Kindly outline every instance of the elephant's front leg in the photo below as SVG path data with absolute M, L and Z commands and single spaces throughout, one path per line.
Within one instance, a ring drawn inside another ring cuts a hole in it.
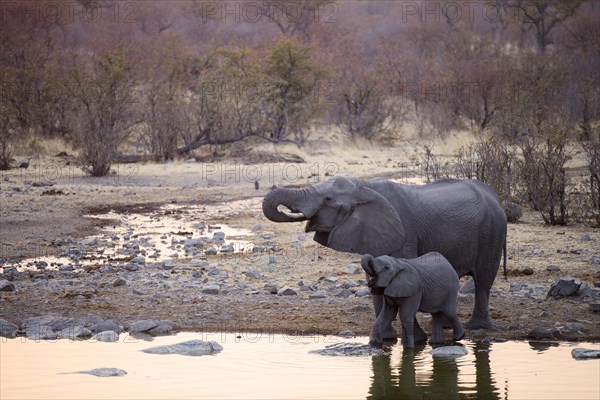
M 395 330 L 392 326 L 392 322 L 395 320 L 395 316 L 390 319 L 388 324 L 383 327 L 382 334 L 382 338 L 385 340 L 397 340 L 397 334 Z M 376 317 L 380 317 L 381 311 L 384 307 L 385 303 L 383 295 L 372 294 L 372 298 L 374 306 Z
M 369 345 L 374 347 L 381 348 L 383 343 L 383 339 L 385 339 L 384 331 L 386 326 L 390 326 L 391 323 L 395 318 L 398 312 L 398 309 L 396 305 L 392 303 L 384 302 L 378 315 L 373 327 L 370 339 Z
M 399 313 L 401 321 L 402 327 L 402 343 L 404 348 L 415 348 L 414 329 L 414 323 L 416 320 L 416 313 L 418 309 L 418 302 L 416 307 L 410 302 L 406 302 L 400 305 L 400 311 Z
M 427 336 L 423 329 L 420 326 L 416 317 L 415 315 L 413 328 L 414 338 L 415 343 L 420 344 L 425 344 L 427 341 Z

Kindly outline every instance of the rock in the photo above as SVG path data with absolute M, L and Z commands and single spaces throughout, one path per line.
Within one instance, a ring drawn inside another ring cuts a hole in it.
M 593 255 L 591 258 L 591 263 L 594 265 L 600 265 L 600 255 Z
M 120 333 L 124 331 L 124 327 L 116 321 L 114 320 L 104 320 L 106 321 L 99 322 L 94 325 L 90 327 L 90 329 L 93 333 L 97 333 L 105 331 L 113 331 L 117 333 Z
M 159 268 L 163 270 L 169 270 L 173 269 L 175 265 L 173 261 L 171 260 L 167 260 L 165 261 L 159 265 Z
M 169 335 L 173 333 L 173 328 L 172 324 L 166 323 L 161 323 L 156 327 L 151 329 L 148 333 L 155 336 L 164 335 Z
M 192 267 L 207 267 L 209 264 L 207 260 L 199 259 L 192 259 L 189 265 Z
M 266 284 L 265 283 L 264 288 L 271 294 L 277 294 L 279 290 L 276 285 Z
M 202 238 L 189 238 L 191 239 L 186 239 L 183 241 L 184 247 L 189 248 L 194 248 L 203 247 L 205 244 Z
M 344 330 L 339 332 L 338 331 L 337 335 L 346 338 L 352 338 L 356 337 L 356 335 L 353 331 L 349 330 Z
M 110 330 L 106 331 L 103 331 L 98 333 L 94 335 L 91 339 L 94 340 L 101 342 L 117 342 L 119 338 L 119 334 L 117 332 Z
M 221 253 L 233 253 L 235 250 L 233 244 L 228 244 L 223 246 L 222 246 L 220 250 Z
M 365 344 L 357 343 L 335 343 L 337 344 L 328 345 L 323 349 L 311 350 L 310 353 L 328 356 L 384 356 L 388 354 L 385 351 Z
M 362 271 L 362 267 L 359 266 L 355 264 L 350 264 L 345 267 L 344 272 L 348 274 L 358 274 Z
M 216 232 L 214 232 L 213 235 L 212 242 L 216 244 L 220 244 L 224 243 L 225 236 L 224 232 L 218 231 Z
M 71 339 L 71 340 L 88 338 L 92 336 L 91 330 L 82 326 L 75 326 L 73 327 L 69 327 L 62 330 L 59 334 L 59 338 Z
M 196 228 L 200 230 L 204 230 L 206 227 L 206 222 L 203 220 L 201 220 L 196 224 Z
M 549 272 L 560 272 L 561 270 L 559 266 L 555 265 L 550 265 L 545 269 Z
M 281 296 L 294 296 L 298 293 L 291 288 L 287 286 L 286 286 L 278 290 L 277 294 Z
M 584 325 L 578 322 L 568 322 L 562 327 L 558 329 L 563 333 L 575 333 L 582 334 L 585 330 L 585 329 Z
M 89 370 L 73 372 L 76 374 L 87 374 L 99 377 L 118 377 L 127 375 L 127 372 L 123 370 L 115 368 L 98 368 Z
M 245 274 L 247 278 L 256 279 L 262 279 L 262 277 L 260 273 L 256 270 L 250 270 L 245 273 Z
M 510 283 L 509 291 L 511 292 L 515 292 L 520 291 L 527 288 L 529 286 L 525 283 L 521 282 L 514 282 Z
M 192 340 L 172 345 L 158 346 L 142 350 L 143 352 L 151 354 L 158 354 L 162 355 L 175 354 L 191 356 L 200 356 L 218 353 L 223 350 L 223 347 L 215 341 L 209 341 L 207 342 L 199 340 Z
M 359 286 L 359 284 L 355 281 L 351 280 L 344 282 L 343 286 L 345 289 L 349 289 L 354 288 Z
M 251 229 L 252 232 L 258 232 L 262 230 L 262 225 L 260 224 L 255 224 Z
M 509 223 L 514 223 L 518 222 L 521 217 L 522 219 L 523 213 L 523 208 L 519 204 L 505 200 L 502 203 L 502 205 Z
M 62 272 L 72 272 L 74 269 L 72 265 L 70 264 L 61 264 L 58 268 L 59 271 Z
M 208 274 L 212 276 L 220 275 L 221 273 L 220 269 L 217 268 L 217 267 L 213 267 L 209 269 Z
M 80 241 L 79 244 L 84 247 L 91 246 L 97 246 L 98 244 L 98 239 L 95 237 L 89 237 L 91 238 L 87 238 Z
M 322 280 L 329 283 L 335 283 L 338 279 L 337 277 L 333 276 L 326 276 L 328 277 L 323 277 L 319 278 L 319 281 Z
M 370 295 L 371 294 L 370 289 L 366 288 L 360 288 L 362 289 L 357 290 L 355 294 L 356 297 L 365 297 Z
M 600 298 L 600 290 L 598 289 L 589 287 L 586 283 L 582 283 L 578 290 L 577 294 L 582 297 Z
M 201 291 L 203 294 L 218 295 L 220 291 L 220 285 L 214 284 L 208 284 L 203 286 Z
M 578 348 L 574 348 L 571 352 L 572 357 L 578 360 L 589 359 L 596 359 L 600 358 L 600 350 L 590 349 Z
M 20 330 L 23 331 L 28 338 L 40 340 L 58 339 L 59 333 L 69 328 L 75 329 L 75 327 L 83 327 L 86 323 L 85 319 L 75 318 L 70 318 L 50 315 L 48 316 L 43 316 L 27 318 L 21 323 Z
M 469 276 L 465 282 L 458 291 L 463 294 L 475 293 L 475 285 L 474 280 L 473 278 Z
M 155 320 L 142 320 L 131 323 L 129 326 L 129 329 L 128 329 L 130 333 L 142 332 L 146 332 L 158 326 L 159 322 Z
M 551 297 L 556 299 L 568 296 L 574 295 L 578 290 L 581 285 L 581 281 L 575 278 L 568 276 L 561 278 L 552 284 L 546 298 Z
M 15 290 L 15 287 L 13 283 L 5 279 L 0 279 L 0 291 L 3 292 L 11 292 Z
M 594 303 L 590 304 L 590 310 L 593 312 L 600 312 L 600 303 Z
M 534 271 L 529 265 L 525 264 L 522 266 L 521 272 L 525 275 L 531 275 L 535 272 Z
M 16 337 L 18 330 L 18 326 L 9 322 L 4 319 L 0 318 L 0 337 L 12 338 Z
M 327 296 L 322 294 L 316 294 L 312 295 L 309 295 L 309 300 L 316 300 L 323 299 L 327 298 Z
M 117 287 L 126 285 L 126 280 L 125 280 L 121 278 L 117 278 L 112 284 L 113 287 Z
M 434 357 L 461 357 L 468 354 L 468 350 L 464 347 L 460 346 L 443 346 L 432 349 L 429 353 Z
M 145 265 L 146 262 L 145 257 L 141 256 L 136 256 L 130 261 L 136 264 Z
M 339 291 L 335 294 L 335 297 L 346 298 L 350 297 L 352 294 L 352 292 L 348 289 L 343 289 Z
M 219 252 L 218 251 L 215 247 L 209 247 L 209 248 L 205 250 L 205 254 L 208 255 L 215 255 Z
M 591 239 L 590 235 L 588 234 L 584 234 L 583 236 L 582 234 L 581 241 L 586 242 L 590 241 Z
M 560 335 L 560 331 L 556 327 L 550 328 L 540 327 L 536 327 L 529 332 L 526 337 L 534 339 L 556 339 Z
M 596 288 L 600 288 L 600 281 L 595 281 L 594 283 L 594 287 Z
M 131 263 L 127 263 L 125 267 L 126 270 L 132 272 L 140 270 L 140 266 L 138 264 L 130 262 Z

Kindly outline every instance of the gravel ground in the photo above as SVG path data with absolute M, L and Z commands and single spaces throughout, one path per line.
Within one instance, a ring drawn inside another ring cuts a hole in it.
M 177 330 L 202 331 L 309 333 L 332 334 L 345 330 L 368 335 L 375 317 L 357 255 L 340 253 L 316 244 L 301 224 L 275 224 L 263 218 L 260 203 L 272 184 L 294 186 L 308 184 L 335 174 L 360 177 L 384 176 L 401 180 L 411 178 L 399 169 L 394 150 L 373 149 L 356 154 L 312 153 L 300 164 L 284 162 L 249 164 L 231 162 L 211 164 L 178 162 L 171 164 L 119 165 L 111 177 L 99 179 L 86 178 L 62 158 L 37 159 L 28 170 L 12 170 L 2 174 L 0 197 L 2 279 L 10 281 L 15 290 L 0 292 L 0 317 L 17 325 L 29 317 L 51 315 L 71 317 L 97 316 L 104 319 L 114 319 L 127 326 L 138 319 L 172 320 Z M 600 279 L 600 230 L 576 224 L 565 227 L 546 227 L 536 213 L 527 210 L 520 223 L 508 225 L 508 281 L 498 274 L 490 301 L 494 330 L 465 332 L 468 339 L 486 338 L 600 341 L 600 314 L 591 310 L 591 303 L 600 303 L 600 290 L 593 287 Z M 584 284 L 573 296 L 545 299 L 552 283 L 564 276 L 573 276 Z M 459 316 L 466 323 L 472 310 L 473 294 L 459 295 Z M 425 329 L 430 330 L 428 315 L 418 315 Z

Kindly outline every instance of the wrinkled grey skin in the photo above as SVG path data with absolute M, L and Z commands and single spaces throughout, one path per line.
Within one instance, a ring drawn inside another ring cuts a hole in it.
M 505 242 L 507 226 L 506 217 L 495 192 L 481 182 L 474 180 L 443 180 L 425 185 L 404 185 L 381 179 L 365 181 L 336 177 L 302 189 L 277 188 L 268 193 L 263 200 L 263 212 L 268 219 L 277 222 L 290 222 L 307 221 L 305 232 L 315 231 L 314 240 L 335 250 L 377 256 L 386 255 L 411 259 L 433 251 L 441 253 L 451 264 L 459 276 L 472 275 L 476 286 L 474 311 L 466 327 L 472 329 L 491 328 L 492 324 L 488 313 L 489 293 L 497 273 Z M 383 297 L 374 295 L 373 300 L 377 315 L 383 304 Z M 422 332 L 415 320 L 415 336 L 419 342 L 423 340 Z M 290 211 L 279 211 L 278 206 L 286 206 Z M 394 334 L 390 326 L 388 330 L 389 337 Z
M 432 313 L 432 336 L 429 343 L 444 343 L 444 321 L 449 321 L 453 329 L 453 340 L 460 340 L 464 335 L 463 327 L 456 313 L 456 303 L 459 286 L 459 278 L 452 266 L 440 253 L 431 252 L 417 258 L 409 260 L 387 256 L 374 257 L 367 254 L 362 257 L 361 264 L 366 273 L 370 276 L 369 286 L 374 294 L 383 295 L 384 299 L 384 305 L 378 315 L 373 327 L 370 340 L 370 345 L 381 348 L 382 344 L 384 329 L 390 325 L 398 314 L 402 325 L 402 343 L 405 348 L 414 348 L 415 344 L 414 335 L 414 322 L 417 311 Z

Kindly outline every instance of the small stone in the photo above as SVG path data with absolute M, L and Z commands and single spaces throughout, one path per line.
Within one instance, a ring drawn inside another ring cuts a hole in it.
M 207 260 L 199 259 L 192 259 L 189 265 L 192 267 L 207 267 L 209 264 Z
M 217 244 L 221 244 L 224 243 L 225 236 L 224 232 L 218 231 L 216 232 L 214 232 L 213 235 L 212 242 Z
M 221 253 L 233 253 L 235 250 L 233 245 L 232 244 L 229 244 L 222 246 L 220 250 Z
M 560 272 L 560 267 L 556 265 L 550 265 L 545 269 L 549 272 Z
M 536 327 L 529 332 L 526 337 L 534 339 L 556 339 L 560 332 L 556 327 L 549 328 L 541 327 Z
M 276 285 L 266 284 L 265 283 L 264 288 L 271 294 L 277 294 L 279 290 L 278 289 Z
M 221 272 L 217 267 L 213 267 L 209 269 L 208 274 L 212 276 L 220 275 L 221 273 Z
M 90 329 L 93 333 L 97 333 L 105 331 L 113 331 L 117 333 L 120 333 L 124 331 L 124 327 L 116 321 L 112 320 L 108 319 L 110 320 L 103 321 L 96 324 L 91 327 Z
M 95 369 L 75 372 L 77 374 L 87 374 L 99 377 L 118 377 L 127 375 L 127 372 L 123 370 L 115 368 L 99 368 Z
M 155 320 L 142 320 L 131 323 L 129 326 L 129 333 L 145 332 L 150 330 L 154 328 L 159 325 L 159 322 Z
M 138 264 L 134 263 L 127 263 L 125 267 L 126 270 L 132 272 L 137 271 L 141 268 L 140 267 Z
M 459 292 L 463 294 L 475 293 L 475 283 L 473 278 L 469 276 L 463 285 L 460 287 Z
M 552 284 L 546 298 L 551 297 L 556 299 L 567 296 L 574 295 L 578 290 L 581 285 L 581 280 L 568 276 L 561 278 Z
M 356 335 L 353 331 L 349 330 L 344 330 L 339 332 L 338 331 L 337 335 L 346 338 L 352 338 L 356 337 Z
M 16 337 L 18 330 L 18 326 L 9 322 L 4 319 L 0 318 L 0 337 L 12 338 Z
M 72 272 L 74 269 L 72 265 L 70 264 L 63 264 L 59 266 L 58 269 L 61 272 Z
M 204 285 L 202 289 L 202 293 L 207 294 L 214 295 L 218 295 L 220 291 L 220 286 L 216 284 L 206 284 L 208 285 Z
M 343 289 L 341 290 L 335 294 L 335 297 L 347 298 L 351 296 L 352 294 L 353 293 L 349 290 L 347 289 Z
M 145 265 L 146 262 L 145 257 L 141 256 L 137 256 L 132 259 L 131 262 L 142 265 Z
M 370 289 L 366 288 L 360 288 L 362 289 L 357 290 L 355 294 L 356 297 L 365 297 L 370 295 L 371 294 Z
M 593 312 L 600 312 L 600 303 L 594 303 L 590 304 L 590 310 Z
M 591 239 L 590 235 L 588 234 L 584 234 L 583 236 L 582 234 L 581 241 L 586 242 L 590 241 Z
M 464 356 L 468 354 L 468 350 L 461 346 L 443 346 L 432 349 L 429 353 L 434 357 L 460 357 Z
M 112 284 L 113 287 L 118 287 L 126 285 L 126 280 L 125 280 L 121 278 L 117 278 Z
M 5 279 L 0 279 L 0 291 L 3 292 L 10 292 L 15 291 L 15 287 L 13 283 Z
M 256 279 L 262 279 L 262 275 L 256 270 L 250 270 L 245 273 L 245 274 L 247 278 Z
M 171 324 L 165 323 L 161 323 L 161 324 L 154 328 L 153 328 L 147 332 L 154 336 L 163 335 L 168 335 L 172 334 L 173 330 L 173 326 Z
M 324 280 L 326 282 L 331 283 L 335 283 L 338 279 L 337 277 L 333 276 L 326 276 L 328 277 L 323 277 L 318 280 Z
M 177 354 L 191 356 L 199 356 L 218 353 L 224 350 L 222 346 L 216 342 L 212 341 L 206 342 L 199 340 L 192 340 L 172 345 L 158 346 L 142 350 L 145 353 L 165 355 L 172 354 Z
M 69 327 L 64 329 L 59 332 L 59 337 L 73 340 L 76 339 L 88 338 L 92 336 L 91 330 L 82 326 L 75 326 Z
M 534 271 L 529 265 L 525 264 L 522 267 L 522 273 L 525 275 L 531 275 L 535 272 Z
M 322 294 L 316 294 L 312 295 L 309 295 L 309 300 L 316 300 L 323 299 L 327 298 L 327 296 Z
M 278 291 L 277 294 L 281 296 L 294 296 L 298 293 L 291 288 L 287 286 L 285 286 Z
M 252 232 L 258 232 L 262 230 L 262 225 L 260 224 L 255 224 L 251 229 Z
M 109 330 L 110 331 L 103 331 L 98 333 L 93 336 L 92 336 L 91 340 L 95 340 L 101 342 L 117 342 L 119 338 L 119 334 L 117 332 Z
M 218 251 L 215 247 L 209 247 L 209 248 L 205 250 L 205 254 L 208 255 L 215 255 L 219 252 Z
M 600 350 L 590 349 L 578 348 L 574 348 L 571 352 L 573 358 L 578 359 L 576 360 L 591 359 L 596 359 L 600 358 Z
M 359 266 L 355 264 L 350 264 L 345 267 L 344 272 L 348 274 L 359 274 L 362 270 L 363 269 Z
M 167 260 L 165 261 L 159 265 L 159 268 L 163 270 L 169 270 L 173 269 L 175 265 L 173 261 L 171 260 Z
M 600 281 L 595 281 L 594 283 L 594 287 L 599 288 L 600 288 Z
M 593 255 L 591 258 L 591 263 L 594 265 L 600 265 L 600 255 Z
M 510 283 L 509 291 L 513 292 L 520 291 L 528 287 L 529 286 L 525 283 L 521 282 L 512 282 L 514 283 Z

